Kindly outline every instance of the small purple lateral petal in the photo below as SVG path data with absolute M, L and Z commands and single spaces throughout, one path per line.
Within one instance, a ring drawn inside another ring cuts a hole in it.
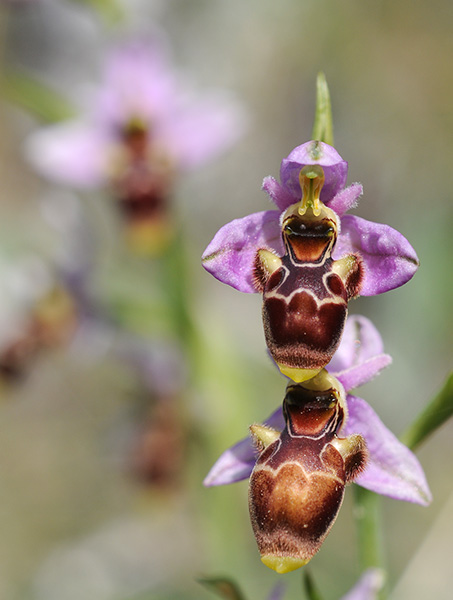
M 300 200 L 300 187 L 299 190 L 299 197 L 295 196 L 292 196 L 288 189 L 282 186 L 275 178 L 269 176 L 263 179 L 262 189 L 268 194 L 271 199 L 282 212 L 286 210 L 291 205 Z
M 202 483 L 207 487 L 230 484 L 236 482 L 246 479 L 250 476 L 256 461 L 256 454 L 251 437 L 247 437 L 242 440 L 224 452 L 215 463 Z
M 316 141 L 309 141 L 297 147 L 282 161 L 280 171 L 280 178 L 283 185 L 290 191 L 291 195 L 299 198 L 301 194 L 299 179 L 299 172 L 303 166 L 316 164 L 324 168 L 325 182 L 320 195 L 320 199 L 327 204 L 345 186 L 347 177 L 348 165 L 342 158 L 334 148 L 322 142 Z
M 363 574 L 355 586 L 339 600 L 376 600 L 378 596 L 378 592 L 382 589 L 384 582 L 384 575 L 381 569 L 369 569 L 363 573 Z
M 432 498 L 422 467 L 413 453 L 397 439 L 391 431 L 385 426 L 371 407 L 362 399 L 348 394 L 347 401 L 349 412 L 349 418 L 341 434 L 345 436 L 358 433 L 365 437 L 370 457 L 369 463 L 364 472 L 357 478 L 356 483 L 372 491 L 396 499 L 423 505 L 428 505 Z
M 341 220 L 341 232 L 334 250 L 333 258 L 337 259 L 347 254 L 356 253 L 360 254 L 364 261 L 365 269 L 364 279 L 360 294 L 364 296 L 376 295 L 396 288 L 404 284 L 412 278 L 419 265 L 418 257 L 412 247 L 403 235 L 388 225 L 371 222 L 356 216 L 346 215 Z
M 274 587 L 271 592 L 271 593 L 267 599 L 268 600 L 282 600 L 283 597 L 287 586 L 282 582 L 278 582 Z
M 339 372 L 360 364 L 366 361 L 370 358 L 383 353 L 384 349 L 382 339 L 378 330 L 368 318 L 360 315 L 350 315 L 346 322 L 340 345 L 328 366 L 330 372 Z
M 247 293 L 253 293 L 257 291 L 254 286 L 253 275 L 254 266 L 257 250 L 261 248 L 272 250 L 280 256 L 284 254 L 284 250 L 279 223 L 279 211 L 265 211 L 258 213 L 254 213 L 243 218 L 234 220 L 221 228 L 206 249 L 202 258 L 204 268 L 220 281 L 227 284 L 240 291 Z
M 342 384 L 346 392 L 348 392 L 370 381 L 382 371 L 386 367 L 391 364 L 392 360 L 391 356 L 387 354 L 380 354 L 365 361 L 340 372 L 333 374 Z
M 339 192 L 326 204 L 341 217 L 346 212 L 357 205 L 359 198 L 363 193 L 363 189 L 362 185 L 358 183 L 355 183 Z
M 248 436 L 225 451 L 219 458 L 210 470 L 203 483 L 208 487 L 233 483 L 248 478 L 250 475 L 256 462 L 257 454 L 251 437 Z M 281 405 L 263 422 L 270 427 L 280 430 L 284 429 L 285 424 Z

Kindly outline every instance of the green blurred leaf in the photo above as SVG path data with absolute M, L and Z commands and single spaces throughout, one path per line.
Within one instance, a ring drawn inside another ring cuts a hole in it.
M 4 74 L 0 82 L 0 87 L 2 94 L 8 101 L 25 109 L 46 123 L 57 123 L 72 118 L 76 115 L 76 110 L 67 100 L 41 82 L 38 81 L 28 74 L 15 71 L 11 71 Z
M 401 437 L 401 441 L 406 445 L 413 450 L 419 446 L 425 439 L 446 422 L 453 414 L 453 371 L 447 378 L 444 385 L 438 393 L 408 428 Z
M 321 141 L 333 146 L 333 127 L 331 105 L 329 90 L 324 73 L 320 72 L 318 75 L 316 85 L 316 106 L 313 130 L 312 135 L 312 139 Z
M 100 17 L 104 20 L 105 24 L 110 26 L 119 24 L 124 21 L 126 15 L 124 9 L 117 0 L 73 0 L 74 2 L 87 5 L 100 15 Z
M 225 600 L 245 600 L 244 597 L 237 586 L 232 580 L 225 578 L 218 577 L 220 578 L 202 578 L 198 579 L 199 583 L 206 587 L 208 589 L 212 591 Z
M 308 569 L 303 572 L 303 586 L 309 600 L 323 600 L 321 595 L 318 589 L 315 584 L 310 571 Z

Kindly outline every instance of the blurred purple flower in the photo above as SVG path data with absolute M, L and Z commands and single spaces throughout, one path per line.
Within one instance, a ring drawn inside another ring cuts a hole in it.
M 373 568 L 370 568 L 364 572 L 359 580 L 353 588 L 343 596 L 339 600 L 377 600 L 377 595 L 383 584 L 383 574 L 381 570 Z M 267 600 L 283 600 L 284 594 L 286 590 L 286 586 L 280 581 L 273 589 Z
M 356 483 L 372 491 L 397 499 L 425 505 L 431 501 L 431 494 L 422 467 L 413 453 L 397 439 L 391 431 L 385 426 L 371 407 L 362 399 L 348 394 L 350 390 L 369 381 L 391 362 L 391 357 L 383 352 L 382 341 L 378 332 L 371 322 L 363 316 L 350 316 L 347 321 L 342 341 L 338 350 L 328 369 L 343 386 L 347 394 L 348 419 L 340 434 L 345 437 L 355 434 L 360 434 L 365 438 L 369 452 L 369 461 L 365 471 L 356 478 Z M 254 467 L 257 456 L 251 437 L 247 437 L 224 452 L 216 462 L 205 479 L 204 484 L 209 486 L 229 484 L 249 477 Z M 265 422 L 268 426 L 282 430 L 285 425 L 281 406 Z
M 311 141 L 295 148 L 281 163 L 280 174 L 281 183 L 271 177 L 265 177 L 262 186 L 279 209 L 255 213 L 230 222 L 219 230 L 203 254 L 203 266 L 216 278 L 243 292 L 250 293 L 257 292 L 254 281 L 254 269 L 257 250 L 265 248 L 280 256 L 284 255 L 280 218 L 287 208 L 301 200 L 299 173 L 305 165 L 320 165 L 324 171 L 325 181 L 320 194 L 320 200 L 341 218 L 341 229 L 332 256 L 335 260 L 350 254 L 360 254 L 364 263 L 364 276 L 359 294 L 366 296 L 379 294 L 401 286 L 413 276 L 418 267 L 418 259 L 414 250 L 404 236 L 388 225 L 375 223 L 350 215 L 343 216 L 346 211 L 355 206 L 363 190 L 361 185 L 357 183 L 345 188 L 348 166 L 334 148 L 322 142 Z
M 286 586 L 282 583 L 284 582 L 278 582 L 274 587 L 271 592 L 267 599 L 268 600 L 282 600 L 286 589 Z
M 357 583 L 346 595 L 342 596 L 341 600 L 376 600 L 378 593 L 382 587 L 383 583 L 383 574 L 381 570 L 371 568 L 364 572 Z
M 197 98 L 188 87 L 182 86 L 175 71 L 169 64 L 162 48 L 155 43 L 137 40 L 114 47 L 106 59 L 102 81 L 84 109 L 80 120 L 51 126 L 32 134 L 28 141 L 26 152 L 31 163 L 39 173 L 57 182 L 83 189 L 89 189 L 108 184 L 122 159 L 121 149 L 129 141 L 126 136 L 139 132 L 158 155 L 170 164 L 173 172 L 193 168 L 209 160 L 232 144 L 243 130 L 243 111 L 232 98 L 223 93 L 211 93 Z

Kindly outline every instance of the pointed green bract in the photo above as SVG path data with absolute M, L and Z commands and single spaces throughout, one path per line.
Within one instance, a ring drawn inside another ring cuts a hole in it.
M 320 72 L 317 77 L 316 90 L 317 88 L 316 99 L 316 106 L 313 130 L 311 139 L 324 142 L 332 146 L 334 145 L 332 116 L 330 96 L 326 79 L 324 73 Z
M 224 578 L 201 578 L 197 581 L 208 589 L 214 592 L 221 598 L 225 600 L 245 600 L 237 585 L 232 581 L 228 579 Z
M 57 92 L 53 90 L 27 73 L 18 71 L 7 71 L 3 76 L 0 82 L 0 88 L 4 96 L 8 101 L 25 109 L 38 118 L 47 123 L 57 123 L 74 117 L 76 113 L 75 109 L 68 100 L 63 97 Z
M 430 435 L 447 421 L 453 414 L 453 371 L 447 378 L 444 385 L 438 393 L 408 428 L 401 437 L 401 441 L 407 446 L 413 450 L 417 447 Z
M 303 574 L 303 587 L 306 593 L 308 600 L 323 600 L 322 596 L 317 588 L 311 575 L 310 571 L 305 570 Z

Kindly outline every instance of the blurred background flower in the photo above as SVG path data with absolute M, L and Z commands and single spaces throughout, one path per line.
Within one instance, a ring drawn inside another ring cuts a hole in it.
M 27 143 L 26 154 L 37 171 L 55 182 L 81 189 L 108 188 L 137 247 L 157 250 L 171 235 L 174 225 L 170 219 L 170 198 L 174 189 L 175 178 L 185 171 L 210 161 L 236 141 L 244 129 L 244 114 L 240 105 L 224 93 L 196 94 L 169 63 L 163 47 L 156 35 L 148 39 L 136 37 L 118 44 L 107 51 L 100 81 L 93 93 L 88 94 L 79 119 L 48 127 L 31 135 Z
M 130 363 L 119 359 L 108 333 L 75 355 L 57 346 L 40 354 L 24 380 L 9 388 L 1 406 L 0 596 L 13 599 L 35 598 L 208 599 L 213 596 L 194 581 L 198 573 L 233 573 L 248 598 L 265 598 L 277 581 L 259 562 L 248 520 L 245 483 L 208 491 L 202 488 L 202 478 L 222 451 L 247 433 L 246 426 L 272 411 L 283 386 L 265 352 L 258 296 L 238 294 L 210 278 L 200 266 L 200 255 L 222 224 L 263 209 L 262 177 L 269 174 L 277 178 L 281 158 L 309 138 L 313 121 L 316 73 L 325 71 L 332 96 L 336 147 L 349 163 L 349 182 L 360 181 L 366 191 L 355 214 L 376 222 L 389 222 L 413 244 L 422 265 L 408 285 L 384 295 L 351 302 L 350 311 L 370 317 L 381 333 L 393 364 L 380 378 L 361 388 L 361 394 L 395 433 L 401 432 L 438 389 L 452 365 L 451 207 L 452 95 L 453 7 L 447 0 L 430 2 L 300 2 L 296 0 L 213 3 L 202 0 L 74 2 L 36 0 L 15 10 L 5 4 L 1 9 L 1 155 L 0 262 L 17 277 L 14 265 L 32 257 L 50 283 L 63 237 L 48 218 L 60 219 L 54 204 L 41 201 L 56 193 L 52 184 L 35 176 L 23 156 L 24 143 L 41 126 L 76 118 L 78 108 L 97 93 L 86 82 L 102 81 L 103 59 L 111 45 L 133 35 L 149 38 L 157 30 L 165 31 L 174 64 L 202 90 L 230 90 L 253 115 L 246 134 L 228 152 L 174 180 L 172 207 L 175 222 L 183 224 L 186 302 L 198 332 L 184 386 L 184 406 L 190 423 L 182 483 L 177 493 L 152 491 L 124 466 L 135 432 L 151 405 L 141 402 L 145 386 Z M 453 524 L 451 517 L 452 466 L 448 464 L 452 432 L 450 423 L 416 453 L 427 475 L 434 500 L 428 509 L 387 500 L 383 504 L 383 536 L 387 541 L 389 588 L 402 576 L 394 595 L 399 600 L 432 595 L 447 600 L 453 581 L 448 560 Z M 129 254 L 119 242 L 123 233 L 112 212 L 112 197 L 104 190 L 86 190 L 77 199 L 96 238 L 95 260 L 89 274 L 90 295 L 120 330 L 145 338 L 178 342 L 167 299 L 176 282 L 165 279 L 166 291 L 155 284 L 169 271 Z M 311 568 L 327 600 L 339 598 L 359 577 L 351 502 L 347 498 L 335 527 Z M 300 577 L 287 576 L 287 598 L 300 596 Z

